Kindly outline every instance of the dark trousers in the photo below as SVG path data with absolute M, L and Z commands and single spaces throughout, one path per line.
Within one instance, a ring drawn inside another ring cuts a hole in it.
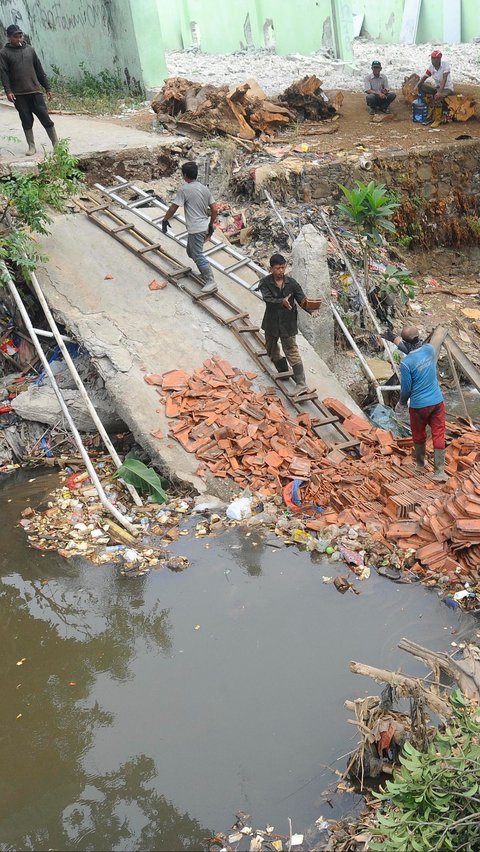
M 385 112 L 388 108 L 391 103 L 395 100 L 396 94 L 390 91 L 383 99 L 376 94 L 368 94 L 366 97 L 366 101 L 369 108 Z
M 44 96 L 40 93 L 30 93 L 32 94 L 16 95 L 14 104 L 19 114 L 24 131 L 31 130 L 33 125 L 35 115 L 45 128 L 50 128 L 55 125 L 49 115 Z

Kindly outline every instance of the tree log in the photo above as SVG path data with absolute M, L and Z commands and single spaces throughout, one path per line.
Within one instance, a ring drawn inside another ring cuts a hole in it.
M 465 661 L 454 661 L 446 653 L 431 651 L 406 638 L 402 638 L 398 645 L 399 649 L 403 650 L 428 664 L 434 670 L 438 667 L 457 683 L 460 689 L 466 697 L 480 700 L 480 694 L 478 686 L 480 682 L 480 657 L 477 661 L 471 653 Z
M 395 687 L 405 696 L 410 696 L 416 691 L 420 690 L 428 707 L 435 713 L 444 719 L 448 718 L 451 714 L 451 706 L 430 689 L 425 687 L 425 682 L 421 679 L 382 669 L 377 668 L 364 664 L 353 661 L 351 661 L 349 665 L 351 672 L 370 677 L 379 682 L 387 683 Z

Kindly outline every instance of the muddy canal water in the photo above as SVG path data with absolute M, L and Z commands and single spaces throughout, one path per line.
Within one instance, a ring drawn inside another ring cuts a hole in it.
M 439 650 L 476 632 L 474 618 L 451 611 L 421 586 L 396 585 L 372 573 L 370 580 L 359 584 L 361 596 L 341 595 L 321 577 L 336 573 L 333 566 L 292 549 L 274 550 L 234 529 L 214 539 L 181 539 L 175 550 L 188 555 L 192 565 L 181 575 L 162 570 L 128 581 L 113 566 L 98 567 L 29 549 L 23 531 L 15 526 L 28 497 L 35 507 L 56 482 L 52 474 L 29 483 L 23 474 L 0 482 L 1 667 L 0 849 L 163 850 L 198 849 L 212 832 L 229 828 L 238 809 L 250 812 L 254 826 L 273 824 L 278 832 L 286 832 L 289 815 L 297 832 L 321 815 L 334 816 L 319 795 L 335 777 L 325 768 L 352 747 L 356 738 L 343 707 L 344 699 L 375 691 L 375 685 L 348 672 L 350 658 L 389 668 L 404 665 L 413 673 L 426 673 L 424 668 L 396 650 L 402 635 Z

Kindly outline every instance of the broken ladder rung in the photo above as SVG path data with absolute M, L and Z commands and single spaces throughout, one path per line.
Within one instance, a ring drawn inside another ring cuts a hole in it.
M 248 312 L 241 312 L 237 314 L 223 320 L 222 321 L 224 324 L 228 326 L 239 320 L 244 319 L 249 317 L 249 316 Z
M 317 399 L 318 395 L 316 391 L 298 391 L 291 394 L 287 394 L 292 402 L 303 402 Z
M 245 333 L 249 333 L 258 332 L 261 330 L 260 327 L 252 325 L 248 325 L 241 328 L 237 329 L 238 332 L 242 334 Z

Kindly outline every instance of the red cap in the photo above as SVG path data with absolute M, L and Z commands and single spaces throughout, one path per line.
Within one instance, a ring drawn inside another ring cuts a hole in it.
M 442 52 L 438 50 L 434 50 L 431 54 L 431 58 L 441 58 L 442 56 Z

